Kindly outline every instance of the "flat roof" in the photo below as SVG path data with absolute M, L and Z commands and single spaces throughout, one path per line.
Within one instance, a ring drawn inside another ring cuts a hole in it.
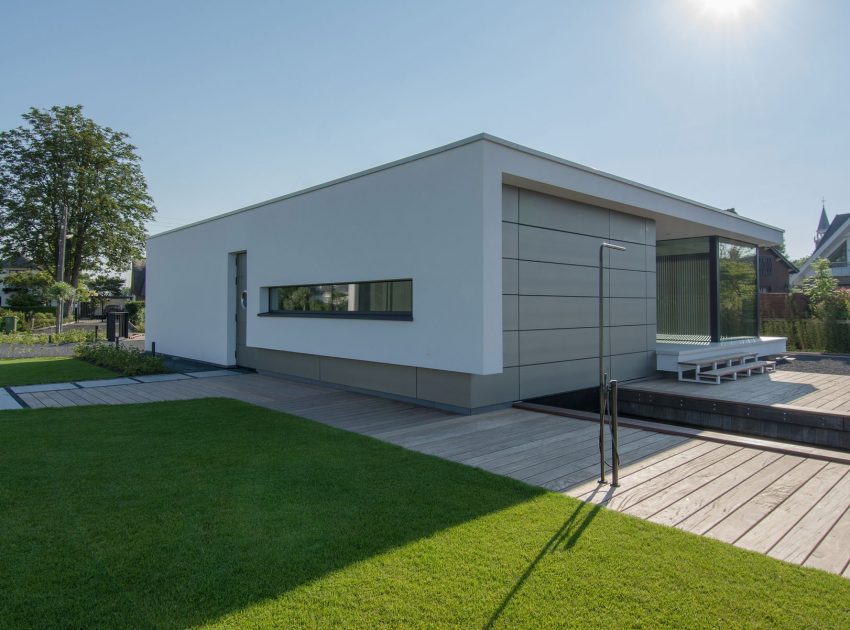
M 606 178 L 624 184 L 728 216 L 732 214 L 735 218 L 759 226 L 784 231 L 780 228 L 739 215 L 731 213 L 725 210 L 605 172 L 540 151 L 483 132 L 472 136 L 438 147 L 313 186 L 200 220 L 150 236 L 149 240 L 248 211 L 325 188 L 333 186 L 391 168 L 425 158 L 479 141 L 487 141 L 507 148 Z

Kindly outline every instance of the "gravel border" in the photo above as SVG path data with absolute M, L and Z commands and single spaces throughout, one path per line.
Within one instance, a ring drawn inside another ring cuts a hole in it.
M 777 370 L 799 372 L 826 374 L 846 375 L 850 376 L 850 355 L 844 355 L 809 353 L 787 353 L 777 363 Z

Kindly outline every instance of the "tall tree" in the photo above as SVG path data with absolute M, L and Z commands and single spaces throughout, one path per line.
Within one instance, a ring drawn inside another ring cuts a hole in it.
M 102 313 L 109 298 L 120 295 L 124 284 L 123 279 L 117 276 L 110 276 L 103 274 L 99 274 L 87 280 L 87 286 L 93 298 L 98 300 L 100 307 Z
M 132 260 L 143 255 L 146 234 L 145 222 L 154 216 L 155 211 L 140 164 L 141 160 L 127 134 L 99 125 L 82 114 L 82 106 L 64 106 L 41 110 L 34 108 L 22 116 L 26 125 L 0 133 L 0 253 L 8 257 L 22 255 L 30 259 L 41 269 L 55 274 L 59 263 L 59 239 L 62 231 L 63 215 L 67 212 L 68 221 L 65 258 L 62 279 L 77 289 L 82 273 L 129 267 Z

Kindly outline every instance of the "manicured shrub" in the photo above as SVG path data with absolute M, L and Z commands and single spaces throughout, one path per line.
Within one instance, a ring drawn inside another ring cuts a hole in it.
M 19 332 L 12 334 L 4 334 L 0 335 L 0 343 L 7 344 L 14 344 L 31 345 L 52 343 L 53 344 L 80 343 L 94 340 L 94 333 L 83 330 L 70 330 L 62 332 L 58 337 L 55 333 L 41 333 Z
M 55 315 L 51 313 L 34 312 L 32 315 L 31 326 L 36 329 L 51 326 L 55 326 L 56 320 Z
M 87 343 L 78 345 L 75 351 L 75 356 L 80 359 L 122 374 L 126 376 L 133 376 L 168 372 L 161 357 L 150 355 L 135 349 L 122 346 L 117 347 L 110 343 Z
M 55 326 L 55 310 L 47 312 L 36 310 L 20 311 L 9 309 L 0 308 L 0 327 L 4 317 L 12 316 L 17 318 L 17 331 L 23 331 L 32 328 L 41 328 L 51 326 Z
M 137 332 L 144 332 L 145 326 L 145 301 L 131 301 L 126 303 L 126 309 L 128 313 L 129 320 Z

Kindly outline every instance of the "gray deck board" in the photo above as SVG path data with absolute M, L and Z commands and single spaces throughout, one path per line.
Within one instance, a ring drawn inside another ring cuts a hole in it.
M 741 546 L 756 551 L 767 553 L 813 508 L 846 473 L 846 467 L 839 464 L 829 463 L 811 478 L 736 542 Z
M 716 525 L 707 531 L 707 535 L 732 543 L 736 543 L 754 527 L 770 514 L 787 499 L 794 494 L 827 465 L 826 461 L 806 460 L 782 476 Z
M 716 525 L 761 492 L 779 478 L 804 461 L 804 459 L 786 455 L 782 455 L 725 493 L 709 503 L 692 512 L 685 518 L 677 522 L 676 526 L 694 533 L 703 534 Z
M 651 515 L 651 521 L 671 526 L 675 526 L 688 517 L 704 507 L 719 503 L 718 499 L 731 490 L 736 488 L 757 474 L 761 474 L 765 467 L 782 457 L 779 453 L 761 452 L 730 469 L 727 467 L 715 478 L 701 487 L 693 489 L 684 496 Z
M 850 504 L 848 506 L 810 555 L 803 565 L 817 568 L 839 574 L 850 565 L 850 546 L 848 542 L 850 538 Z

